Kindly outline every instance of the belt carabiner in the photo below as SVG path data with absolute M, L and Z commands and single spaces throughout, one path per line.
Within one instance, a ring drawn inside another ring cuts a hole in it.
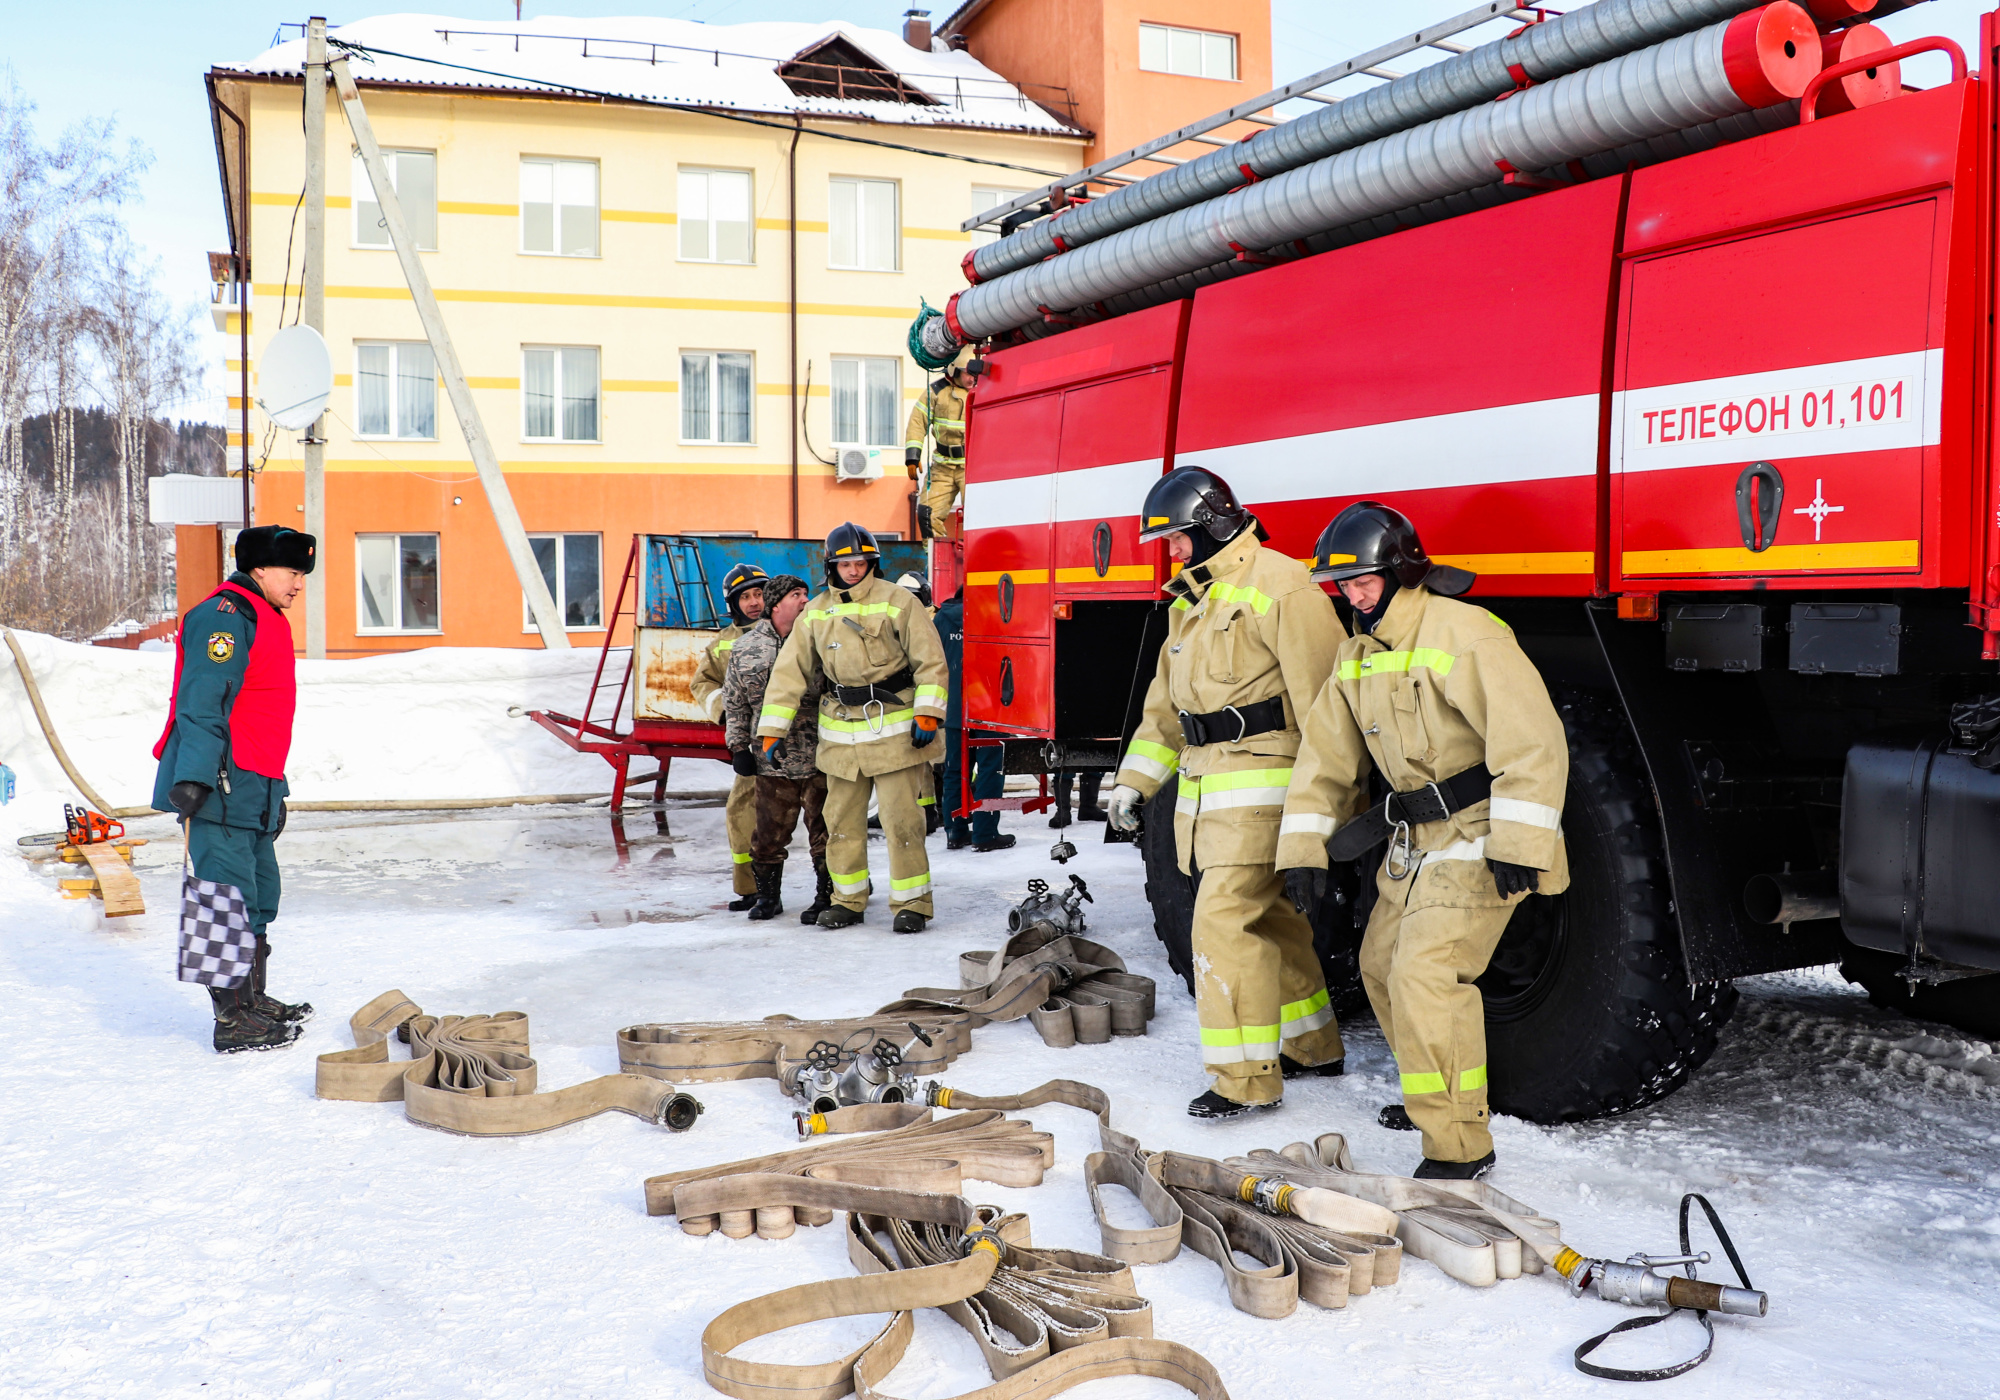
M 869 726 L 871 734 L 880 735 L 886 727 L 886 704 L 878 698 L 872 697 L 861 706 L 862 720 Z M 874 706 L 874 712 L 871 717 L 870 706 Z
M 1400 881 L 1409 877 L 1417 867 L 1417 862 L 1412 860 L 1411 826 L 1408 822 L 1399 820 L 1395 824 L 1385 862 L 1385 869 L 1392 880 Z

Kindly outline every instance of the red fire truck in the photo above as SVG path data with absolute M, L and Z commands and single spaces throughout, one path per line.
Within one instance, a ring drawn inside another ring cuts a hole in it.
M 1143 307 L 1044 308 L 1043 323 L 987 340 L 990 371 L 972 400 L 964 552 L 966 725 L 1006 735 L 1010 772 L 1116 768 L 1164 634 L 1162 549 L 1137 543 L 1138 509 L 1150 482 L 1178 464 L 1217 470 L 1294 557 L 1346 503 L 1374 497 L 1410 515 L 1434 557 L 1478 572 L 1474 598 L 1509 622 L 1548 681 L 1570 732 L 1573 765 L 1563 823 L 1574 881 L 1566 895 L 1526 901 L 1483 978 L 1495 1107 L 1542 1122 L 1626 1112 L 1675 1090 L 1711 1053 L 1742 976 L 1836 962 L 1881 1002 L 2000 1034 L 2000 704 L 1978 702 L 2000 690 L 2000 506 L 1995 484 L 1996 16 L 1985 17 L 1978 69 L 1924 92 L 1878 81 L 1863 105 L 1818 99 L 1861 68 L 1829 69 L 1762 134 L 1611 171 L 1582 162 L 1507 181 L 1489 207 L 1412 215 L 1327 249 L 1278 250 Z M 1185 977 L 1193 891 L 1173 863 L 1169 782 L 1140 837 L 1158 934 Z M 1354 959 L 1373 884 L 1353 871 L 1318 932 L 1335 994 L 1360 1005 Z

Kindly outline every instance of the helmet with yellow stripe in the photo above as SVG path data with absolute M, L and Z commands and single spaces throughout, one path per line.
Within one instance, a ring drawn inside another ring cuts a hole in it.
M 841 562 L 857 559 L 865 560 L 870 567 L 861 576 L 865 579 L 871 572 L 879 572 L 881 556 L 879 547 L 872 533 L 857 524 L 847 522 L 836 527 L 827 537 L 824 548 L 825 575 L 829 585 L 836 588 L 853 586 L 842 583 L 836 571 L 836 565 Z
M 1228 483 L 1214 473 L 1197 466 L 1185 466 L 1168 473 L 1149 489 L 1142 508 L 1140 542 L 1150 542 L 1174 534 L 1201 531 L 1216 541 L 1228 541 L 1242 532 L 1254 518 L 1238 503 Z
M 1368 499 L 1353 503 L 1340 512 L 1318 537 L 1310 567 L 1313 579 L 1324 582 L 1351 579 L 1370 574 L 1382 574 L 1404 587 L 1425 586 L 1433 592 L 1453 597 L 1468 591 L 1476 580 L 1474 572 L 1433 562 L 1427 555 L 1413 523 L 1399 511 Z
M 734 621 L 739 625 L 746 625 L 750 620 L 741 608 L 741 596 L 752 589 L 761 589 L 768 580 L 766 572 L 755 564 L 740 561 L 725 574 L 722 585 L 725 603 Z

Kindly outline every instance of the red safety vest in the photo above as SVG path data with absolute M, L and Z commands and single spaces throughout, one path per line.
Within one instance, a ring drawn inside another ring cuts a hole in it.
M 255 624 L 242 687 L 232 706 L 229 718 L 232 758 L 237 767 L 275 780 L 284 777 L 296 707 L 295 655 L 286 615 L 260 596 L 237 585 L 224 582 L 210 598 L 230 592 L 249 603 Z M 159 759 L 173 730 L 180 678 L 185 662 L 185 624 L 176 641 L 177 661 L 173 693 L 166 727 L 152 752 Z

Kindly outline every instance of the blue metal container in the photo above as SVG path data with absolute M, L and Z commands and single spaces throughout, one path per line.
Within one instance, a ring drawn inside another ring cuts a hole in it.
M 721 538 L 702 536 L 657 534 L 643 536 L 639 626 L 720 629 L 730 621 L 721 590 L 723 577 L 738 563 L 751 563 L 772 577 L 782 573 L 798 576 L 816 591 L 823 583 L 823 541 L 815 539 Z M 906 571 L 927 575 L 926 546 L 920 541 L 880 541 L 883 573 L 892 580 Z

